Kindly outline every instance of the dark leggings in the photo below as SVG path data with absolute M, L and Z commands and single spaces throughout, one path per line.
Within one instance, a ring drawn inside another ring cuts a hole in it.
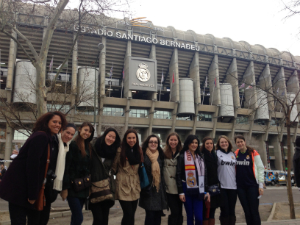
M 29 209 L 25 207 L 20 206 L 9 202 L 9 210 L 11 222 L 11 225 L 26 225 L 26 216 L 28 219 L 28 225 L 37 225 L 39 224 L 38 217 L 38 211 L 33 209 Z
M 237 190 L 233 189 L 225 189 L 221 188 L 221 217 L 235 217 L 235 209 L 237 198 Z
M 171 194 L 167 193 L 167 199 L 170 210 L 171 211 L 170 218 L 171 221 L 177 221 L 181 220 L 182 214 L 182 208 L 183 204 L 180 199 L 178 194 Z
M 119 200 L 121 206 L 123 211 L 123 216 L 122 220 L 121 225 L 134 225 L 134 222 L 135 212 L 137 208 L 138 200 L 132 201 L 127 201 Z
M 93 225 L 108 225 L 108 220 L 110 208 L 110 206 L 106 205 L 105 202 L 100 202 L 98 203 L 90 203 L 90 207 L 93 215 Z

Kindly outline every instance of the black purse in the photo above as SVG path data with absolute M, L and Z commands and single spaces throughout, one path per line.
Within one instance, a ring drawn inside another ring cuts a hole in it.
M 208 187 L 208 191 L 211 197 L 215 196 L 220 194 L 220 188 L 218 184 L 214 185 L 212 185 Z
M 78 192 L 90 187 L 91 185 L 91 175 L 88 175 L 88 176 L 81 178 L 74 179 L 72 182 L 72 185 L 75 192 Z

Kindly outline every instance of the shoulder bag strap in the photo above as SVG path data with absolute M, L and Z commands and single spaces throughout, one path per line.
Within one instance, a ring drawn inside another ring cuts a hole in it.
M 48 147 L 47 160 L 45 172 L 43 185 L 43 189 L 45 189 L 46 178 L 48 169 L 49 168 L 50 160 L 50 144 L 48 144 Z

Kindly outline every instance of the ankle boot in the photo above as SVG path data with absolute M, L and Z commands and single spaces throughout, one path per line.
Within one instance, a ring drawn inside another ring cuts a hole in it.
M 235 225 L 236 223 L 236 217 L 234 216 L 230 216 L 229 219 L 229 224 L 227 225 Z
M 208 222 L 210 221 L 206 220 L 203 220 L 202 224 L 205 225 L 209 225 Z
M 222 216 L 219 217 L 220 223 L 222 225 L 229 225 L 229 217 L 220 217 Z
M 215 225 L 215 219 L 209 219 L 208 221 L 208 225 Z

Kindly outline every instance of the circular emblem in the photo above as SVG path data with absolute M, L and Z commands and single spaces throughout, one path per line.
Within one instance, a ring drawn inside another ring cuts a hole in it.
M 148 65 L 144 63 L 140 63 L 139 66 L 139 68 L 136 73 L 137 77 L 137 79 L 141 81 L 142 82 L 147 82 L 150 78 L 151 74 L 150 76 L 150 71 L 146 68 L 148 68 Z
M 194 177 L 194 173 L 190 172 L 189 174 L 188 172 L 187 185 L 190 187 L 195 187 L 196 183 L 196 178 Z
M 248 154 L 246 157 L 246 158 L 248 161 L 250 157 L 249 156 Z

